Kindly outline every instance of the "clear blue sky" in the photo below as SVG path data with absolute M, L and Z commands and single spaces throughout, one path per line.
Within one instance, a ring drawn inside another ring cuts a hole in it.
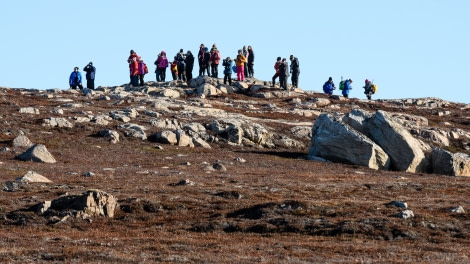
M 223 57 L 234 57 L 238 49 L 245 45 L 251 45 L 255 53 L 255 77 L 269 81 L 274 72 L 273 66 L 276 56 L 287 57 L 292 54 L 299 58 L 301 70 L 299 85 L 304 90 L 321 90 L 322 85 L 331 75 L 337 85 L 342 76 L 353 79 L 353 90 L 350 97 L 365 98 L 362 87 L 367 77 L 379 85 L 379 91 L 373 98 L 395 99 L 399 98 L 436 97 L 457 102 L 470 103 L 470 88 L 468 84 L 470 77 L 470 0 L 445 1 L 439 0 L 402 0 L 388 1 L 366 0 L 351 1 L 347 0 L 313 1 L 304 0 L 236 1 L 113 1 L 66 1 L 60 0 L 22 1 L 1 1 L 1 45 L 3 53 L 0 66 L 0 85 L 15 88 L 68 89 L 68 77 L 74 66 L 82 68 L 91 60 L 97 68 L 96 85 L 109 86 L 120 85 L 128 82 L 128 66 L 126 62 L 130 49 L 134 49 L 150 67 L 150 74 L 146 76 L 146 81 L 155 80 L 153 63 L 158 53 L 164 49 L 172 57 L 182 48 L 195 53 L 202 42 L 207 46 L 216 43 Z M 198 67 L 196 63 L 193 74 L 197 75 Z

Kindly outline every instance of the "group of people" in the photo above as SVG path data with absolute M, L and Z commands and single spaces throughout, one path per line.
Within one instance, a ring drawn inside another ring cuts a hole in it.
M 82 81 L 82 77 L 78 67 L 74 67 L 74 71 L 70 74 L 69 79 L 69 85 L 71 89 L 75 89 L 79 88 L 80 90 L 83 89 Z M 94 82 L 96 70 L 96 68 L 94 67 L 92 62 L 90 62 L 84 67 L 83 71 L 85 71 L 86 72 L 87 88 L 90 89 L 94 90 Z
M 364 94 L 366 94 L 368 100 L 372 100 L 372 95 L 376 93 L 377 88 L 375 87 L 378 87 L 369 80 L 367 78 L 365 81 L 364 90 Z M 343 96 L 343 97 L 348 98 L 349 96 L 350 90 L 352 90 L 352 86 L 351 85 L 353 81 L 351 79 L 347 79 L 345 80 L 340 82 L 340 89 Z M 324 83 L 323 88 L 324 93 L 331 96 L 336 88 L 334 83 L 332 77 L 328 77 L 330 78 Z
M 292 74 L 291 78 L 292 86 L 293 90 L 298 87 L 298 80 L 300 73 L 300 69 L 299 62 L 298 58 L 291 54 L 289 58 L 291 62 L 290 68 L 286 58 L 281 59 L 281 57 L 277 57 L 277 59 L 274 65 L 275 73 L 272 78 L 272 87 L 276 86 L 275 85 L 275 81 L 279 76 L 280 87 L 286 90 L 288 90 L 287 84 L 287 80 L 290 74 Z

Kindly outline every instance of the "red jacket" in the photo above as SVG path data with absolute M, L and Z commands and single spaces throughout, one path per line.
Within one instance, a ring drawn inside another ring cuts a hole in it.
M 210 60 L 212 64 L 216 64 L 218 65 L 220 61 L 220 54 L 218 50 L 216 49 L 214 50 L 212 50 L 211 53 Z

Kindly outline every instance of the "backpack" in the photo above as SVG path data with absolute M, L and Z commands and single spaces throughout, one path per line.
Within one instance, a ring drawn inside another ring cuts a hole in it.
M 345 88 L 345 81 L 341 81 L 339 86 L 339 90 L 344 90 Z
M 146 64 L 144 62 L 144 73 L 147 74 L 148 72 L 148 68 Z
M 375 94 L 377 92 L 378 88 L 379 87 L 375 84 L 372 84 L 371 89 L 373 94 Z

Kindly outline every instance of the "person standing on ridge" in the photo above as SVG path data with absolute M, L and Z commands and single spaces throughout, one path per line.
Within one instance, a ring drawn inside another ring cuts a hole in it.
M 233 62 L 230 57 L 228 57 L 224 60 L 223 60 L 224 72 L 224 84 L 227 84 L 227 81 L 230 86 L 232 85 L 232 77 L 231 79 L 232 72 Z
M 280 71 L 279 77 L 280 87 L 285 89 L 286 91 L 288 90 L 287 83 L 287 79 L 289 75 L 289 66 L 287 62 L 286 58 L 283 58 L 279 66 L 279 73 Z
M 247 66 L 248 70 L 248 76 L 249 78 L 253 78 L 254 76 L 254 64 L 255 56 L 253 51 L 252 46 L 248 46 Z
M 249 52 L 246 47 L 247 46 L 243 46 L 243 56 L 246 58 L 248 58 L 249 54 Z M 247 77 L 248 75 L 248 68 L 245 61 L 244 70 L 244 77 Z
M 291 79 L 292 83 L 293 89 L 298 88 L 298 80 L 300 72 L 299 63 L 299 62 L 298 58 L 293 56 L 294 55 L 290 55 L 291 66 L 290 71 L 292 75 Z
M 274 65 L 275 73 L 272 78 L 272 87 L 275 87 L 275 83 L 276 77 L 277 79 L 280 75 L 280 72 L 279 67 L 281 63 L 281 57 L 277 57 L 277 59 Z
M 142 86 L 144 86 L 144 75 L 148 73 L 148 69 L 147 66 L 141 58 L 139 56 L 138 67 L 138 76 L 140 83 L 139 85 Z
M 240 81 L 244 81 L 245 79 L 244 70 L 244 66 L 246 62 L 246 58 L 243 54 L 242 50 L 238 50 L 238 54 L 236 59 L 235 59 L 237 74 L 237 80 Z
M 71 89 L 77 89 L 77 85 L 81 91 L 83 89 L 82 82 L 82 77 L 78 67 L 74 67 L 74 71 L 70 74 L 69 79 L 69 85 Z
M 178 80 L 185 81 L 186 81 L 186 75 L 185 71 L 186 65 L 185 60 L 186 56 L 183 51 L 183 49 L 180 49 L 180 52 L 176 55 L 178 71 Z
M 204 44 L 201 44 L 198 52 L 197 59 L 198 57 L 199 71 L 199 76 L 202 76 L 204 73 L 204 64 L 205 48 Z
M 188 83 L 190 82 L 193 77 L 192 74 L 193 69 L 194 65 L 194 61 L 195 59 L 193 55 L 189 49 L 186 54 L 186 60 L 185 58 L 186 66 L 186 79 Z
M 365 91 L 364 90 L 364 94 L 366 94 L 368 100 L 371 100 L 372 93 L 373 95 L 375 91 L 373 90 L 373 86 L 372 82 L 367 79 L 365 81 L 365 86 L 363 87 Z
M 133 84 L 132 79 L 133 74 L 132 76 L 133 70 L 130 68 L 136 66 L 134 64 L 139 56 L 137 54 L 134 50 L 130 50 L 130 55 L 127 60 L 128 64 L 129 64 L 130 74 L 130 83 L 128 84 Z
M 170 68 L 173 80 L 174 81 L 178 79 L 178 64 L 177 57 L 175 56 L 173 61 L 170 66 Z
M 156 78 L 157 82 L 165 82 L 166 76 L 166 68 L 167 68 L 169 63 L 167 57 L 166 58 L 166 53 L 165 51 L 161 51 L 160 55 L 159 53 L 157 59 L 154 63 L 156 66 L 157 67 L 156 72 Z
M 211 73 L 211 77 L 216 78 L 218 78 L 218 68 L 220 60 L 221 55 L 216 46 L 216 44 L 215 43 L 212 47 L 210 54 L 210 61 Z
M 84 67 L 83 71 L 85 71 L 86 72 L 87 88 L 93 90 L 94 90 L 94 82 L 96 70 L 96 68 L 94 67 L 92 62 L 88 62 L 90 63 Z

